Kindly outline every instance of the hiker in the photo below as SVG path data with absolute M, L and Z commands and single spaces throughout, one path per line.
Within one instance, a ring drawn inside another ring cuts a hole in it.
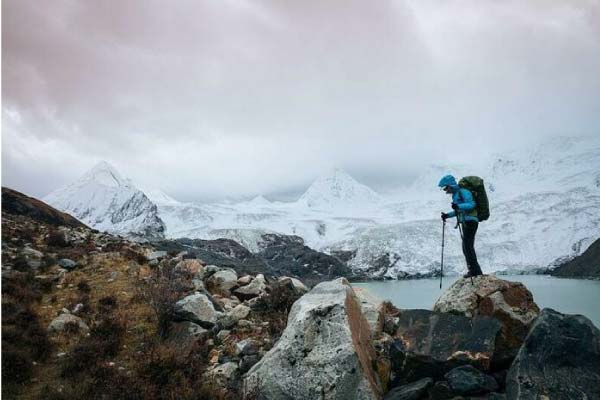
M 438 186 L 443 189 L 446 193 L 452 195 L 452 205 L 453 211 L 446 213 L 442 212 L 441 217 L 444 222 L 449 218 L 457 217 L 457 226 L 461 225 L 463 227 L 462 232 L 462 249 L 466 260 L 467 266 L 469 272 L 463 277 L 467 278 L 483 274 L 480 266 L 478 262 L 474 246 L 475 237 L 479 223 L 477 208 L 471 192 L 467 189 L 459 186 L 455 178 L 451 175 L 445 175 L 439 182 Z

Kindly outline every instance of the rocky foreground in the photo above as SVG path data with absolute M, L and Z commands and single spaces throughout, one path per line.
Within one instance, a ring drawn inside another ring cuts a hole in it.
M 252 271 L 254 259 L 241 266 L 230 263 L 231 244 L 197 242 L 184 249 L 180 243 L 140 244 L 95 231 L 42 204 L 16 196 L 2 212 L 2 395 L 8 398 L 35 399 L 342 399 L 600 399 L 600 332 L 586 317 L 561 314 L 549 309 L 539 310 L 530 292 L 521 284 L 487 276 L 458 281 L 439 298 L 432 310 L 399 310 L 340 278 L 318 283 L 312 289 L 293 276 L 283 276 L 275 264 L 267 264 L 267 270 Z M 271 251 L 297 248 L 285 243 L 271 243 Z M 310 268 L 314 277 L 321 276 L 318 267 Z

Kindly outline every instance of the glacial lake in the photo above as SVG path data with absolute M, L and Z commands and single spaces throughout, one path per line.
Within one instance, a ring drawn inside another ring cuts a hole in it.
M 541 309 L 548 307 L 560 312 L 570 314 L 581 314 L 589 318 L 600 329 L 600 281 L 596 280 L 571 279 L 557 278 L 545 275 L 497 275 L 502 279 L 522 282 L 532 293 L 535 301 Z M 366 288 L 372 294 L 382 299 L 391 301 L 397 308 L 414 309 L 431 309 L 438 298 L 459 277 L 444 277 L 442 290 L 439 289 L 439 279 L 429 279 L 385 281 L 354 283 L 352 285 Z

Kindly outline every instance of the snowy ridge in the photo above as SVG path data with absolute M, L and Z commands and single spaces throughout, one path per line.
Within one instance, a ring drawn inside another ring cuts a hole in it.
M 165 228 L 163 223 L 158 214 L 157 206 L 151 202 L 145 194 L 134 186 L 129 180 L 125 179 L 109 164 L 103 161 L 96 165 L 76 181 L 47 195 L 43 200 L 58 209 L 72 215 L 86 224 L 96 229 L 126 236 L 145 238 L 156 238 L 163 237 Z
M 478 175 L 484 178 L 491 206 L 491 219 L 479 225 L 476 248 L 484 272 L 545 268 L 558 260 L 581 254 L 600 234 L 600 138 L 555 138 L 533 147 L 496 155 L 485 165 L 433 165 L 407 187 L 398 188 L 397 195 L 384 198 L 340 169 L 316 179 L 296 202 L 272 202 L 260 196 L 245 202 L 204 204 L 181 203 L 159 191 L 146 190 L 145 196 L 115 171 L 105 165 L 91 171 L 80 181 L 48 196 L 49 203 L 100 229 L 153 231 L 159 221 L 167 238 L 184 237 L 210 239 L 221 237 L 236 240 L 252 251 L 259 251 L 263 233 L 279 233 L 299 236 L 312 248 L 330 253 L 341 250 L 354 252 L 349 265 L 370 275 L 394 278 L 408 274 L 432 272 L 439 268 L 441 232 L 440 211 L 450 211 L 450 198 L 436 187 L 439 178 L 448 172 L 457 176 Z M 447 241 L 445 272 L 462 274 L 465 270 L 458 232 L 450 222 L 446 232 Z

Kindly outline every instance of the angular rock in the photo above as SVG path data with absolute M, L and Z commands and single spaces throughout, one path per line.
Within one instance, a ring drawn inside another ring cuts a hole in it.
M 586 317 L 579 315 L 567 315 L 547 308 L 542 310 L 539 317 L 535 322 L 510 368 L 507 378 L 506 392 L 509 399 L 539 399 L 546 398 L 554 400 L 571 399 L 600 399 L 600 330 Z
M 250 283 L 237 289 L 234 291 L 235 295 L 243 301 L 248 300 L 252 298 L 257 297 L 263 293 L 266 289 L 266 282 L 263 274 L 258 274 Z
M 506 281 L 491 275 L 486 275 L 473 278 L 473 285 L 470 279 L 459 279 L 440 297 L 434 306 L 434 311 L 455 313 L 470 317 L 479 315 L 496 317 L 502 324 L 502 330 L 497 342 L 494 362 L 507 367 L 516 354 L 529 330 L 530 326 L 539 314 L 539 309 L 534 301 L 531 293 L 522 283 Z
M 355 293 L 360 301 L 362 310 L 370 326 L 373 337 L 374 336 L 383 331 L 384 321 L 384 317 L 382 305 L 383 301 L 364 288 L 354 288 Z
M 244 319 L 248 316 L 251 311 L 250 307 L 243 304 L 236 305 L 236 307 L 224 314 L 219 319 L 219 325 L 226 329 L 230 328 L 237 324 L 239 320 Z
M 277 281 L 282 282 L 288 280 L 290 280 L 292 285 L 297 291 L 305 293 L 309 291 L 309 289 L 298 279 L 291 277 L 283 276 L 277 279 L 279 280 Z M 355 287 L 355 291 L 356 293 L 356 289 Z
M 252 340 L 248 339 L 246 339 L 236 343 L 236 347 L 235 349 L 236 355 L 240 356 L 241 355 L 250 355 L 257 354 L 258 350 L 255 344 Z
M 248 284 L 252 281 L 253 277 L 250 275 L 245 275 L 245 276 L 238 278 L 238 285 L 243 286 Z
M 501 328 L 500 322 L 491 317 L 478 316 L 471 319 L 463 316 L 445 313 L 439 313 L 426 310 L 402 310 L 398 317 L 398 323 L 395 339 L 390 348 L 390 356 L 393 370 L 397 377 L 394 385 L 412 382 L 427 377 L 431 377 L 437 380 L 441 379 L 445 373 L 454 368 L 461 365 L 471 364 L 483 370 L 489 370 L 494 352 L 496 338 Z
M 58 265 L 63 268 L 69 271 L 70 271 L 76 268 L 78 264 L 75 261 L 68 259 L 63 258 L 63 259 L 58 260 Z
M 339 399 L 378 399 L 381 395 L 381 389 L 376 374 L 372 368 L 372 361 L 376 355 L 370 343 L 370 332 L 367 322 L 361 312 L 360 304 L 348 282 L 343 277 L 339 279 L 319 284 L 307 294 L 294 303 L 289 314 L 287 326 L 277 344 L 248 372 L 244 387 L 246 394 L 258 392 L 264 399 L 309 399 L 316 398 Z
M 433 379 L 429 378 L 424 378 L 420 380 L 403 386 L 397 387 L 388 392 L 384 398 L 384 400 L 418 400 L 424 397 L 427 392 L 428 388 L 432 387 L 434 383 Z
M 458 367 L 448 372 L 444 377 L 447 381 L 455 394 L 464 395 L 473 395 L 487 393 L 498 389 L 498 385 L 494 378 L 483 373 L 470 365 L 467 365 Z
M 71 324 L 76 325 L 81 333 L 89 333 L 89 328 L 85 322 L 80 318 L 76 316 L 69 313 L 63 313 L 57 317 L 50 323 L 48 327 L 48 331 L 53 332 L 62 332 Z
M 249 355 L 243 356 L 240 362 L 239 367 L 241 373 L 245 373 L 260 360 L 258 354 L 251 354 L 253 355 Z
M 175 304 L 175 312 L 178 318 L 185 321 L 191 321 L 207 329 L 213 328 L 220 314 L 215 308 L 208 296 L 202 293 L 196 293 L 186 297 Z
M 205 381 L 214 387 L 219 388 L 232 388 L 236 381 L 239 371 L 238 365 L 234 362 L 227 362 L 210 369 L 205 372 L 204 377 Z
M 220 270 L 211 275 L 206 281 L 206 285 L 209 291 L 212 293 L 220 294 L 228 297 L 231 293 L 231 289 L 237 286 L 237 276 L 236 272 L 230 269 L 226 269 L 224 270 Z
M 153 252 L 148 253 L 146 257 L 148 261 L 157 260 L 165 257 L 166 255 L 167 257 L 167 251 L 153 251 Z
M 204 272 L 204 268 L 202 264 L 196 259 L 186 259 L 177 263 L 174 270 L 185 272 L 195 277 L 202 279 Z
M 166 341 L 169 344 L 174 348 L 178 357 L 185 360 L 195 348 L 196 344 L 205 339 L 210 335 L 210 331 L 203 328 L 199 325 L 189 321 L 175 322 L 170 327 Z

